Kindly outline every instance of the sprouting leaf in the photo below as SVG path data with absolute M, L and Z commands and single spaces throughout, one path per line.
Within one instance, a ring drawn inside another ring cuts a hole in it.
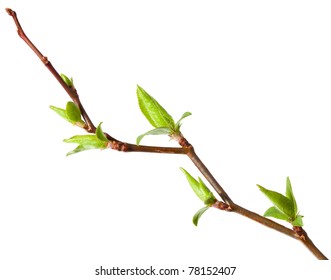
M 292 203 L 294 209 L 293 210 L 295 215 L 296 215 L 298 211 L 297 206 L 296 200 L 294 196 L 291 184 L 289 177 L 287 177 L 286 182 L 286 196 Z
M 193 223 L 196 227 L 197 226 L 200 219 L 203 213 L 211 207 L 208 206 L 206 206 L 202 208 L 197 211 L 193 217 Z
M 66 156 L 70 155 L 83 151 L 91 149 L 104 149 L 107 147 L 107 143 L 101 140 L 95 135 L 77 135 L 63 141 L 66 143 L 74 143 L 79 145 L 73 150 L 66 154 L 68 155 Z
M 259 185 L 257 185 L 260 189 L 270 200 L 274 205 L 276 207 L 282 212 L 291 218 L 295 217 L 294 208 L 291 200 L 286 197 L 283 195 L 277 192 L 269 190 Z
M 70 101 L 68 103 L 67 101 L 66 109 L 59 108 L 54 106 L 50 106 L 50 108 L 60 116 L 69 122 L 80 127 L 84 127 L 85 125 L 84 121 L 81 118 L 81 114 L 79 109 L 77 105 L 74 103 Z
M 109 142 L 109 141 L 105 135 L 101 127 L 102 122 L 101 122 L 96 129 L 96 135 L 98 139 L 104 142 Z
M 175 125 L 173 118 L 151 95 L 150 95 L 141 87 L 137 84 L 137 94 L 139 106 L 141 111 L 153 127 L 157 128 L 139 136 L 136 141 L 138 146 L 143 137 L 147 135 L 157 135 L 166 134 L 170 136 L 171 138 L 176 140 L 183 136 L 180 134 L 181 121 L 192 114 L 189 112 L 185 112 Z
M 66 113 L 69 120 L 74 123 L 81 121 L 81 113 L 79 108 L 74 102 L 69 101 L 66 105 Z
M 185 175 L 191 187 L 195 193 L 206 205 L 210 205 L 214 203 L 216 200 L 216 199 L 213 194 L 204 183 L 201 179 L 202 178 L 198 177 L 199 182 L 191 176 L 184 168 L 180 168 L 181 170 Z
M 150 124 L 156 128 L 165 127 L 170 128 L 168 129 L 174 130 L 175 128 L 174 120 L 164 108 L 151 96 L 141 87 L 137 84 L 137 94 L 139 106 L 141 111 L 150 123 Z
M 180 129 L 181 125 L 181 121 L 185 118 L 193 114 L 189 112 L 185 112 L 180 119 L 176 122 L 175 126 L 175 130 L 177 133 Z
M 69 88 L 73 87 L 73 78 L 69 79 L 65 74 L 60 74 L 61 77 L 68 87 L 71 87 Z
M 297 204 L 294 196 L 291 184 L 289 177 L 287 177 L 286 182 L 286 196 L 274 191 L 268 190 L 259 185 L 257 185 L 260 189 L 272 202 L 274 206 L 269 208 L 264 214 L 264 216 L 274 217 L 278 219 L 285 220 L 290 223 L 294 226 L 303 226 L 303 222 L 302 220 L 303 216 L 299 215 L 298 214 Z
M 209 206 L 215 203 L 216 201 L 216 199 L 214 195 L 205 184 L 199 176 L 198 179 L 198 180 L 200 187 L 201 192 L 202 190 L 203 196 L 201 200 L 203 200 L 204 204 L 209 205 Z
M 55 112 L 60 116 L 66 120 L 70 122 L 70 121 L 67 116 L 66 111 L 65 109 L 59 108 L 51 105 L 50 108 L 51 109 Z
M 136 143 L 138 145 L 139 145 L 142 139 L 147 135 L 168 135 L 172 132 L 171 131 L 169 128 L 165 127 L 158 127 L 160 128 L 156 128 L 147 132 L 143 134 L 138 137 L 137 136 Z
M 287 221 L 289 221 L 290 218 L 285 214 L 279 210 L 279 209 L 274 206 L 271 207 L 267 210 L 266 211 L 264 214 L 265 217 L 271 217 Z
M 301 227 L 303 226 L 303 222 L 302 220 L 303 216 L 299 215 L 295 216 L 297 217 L 290 223 L 294 226 L 298 226 Z

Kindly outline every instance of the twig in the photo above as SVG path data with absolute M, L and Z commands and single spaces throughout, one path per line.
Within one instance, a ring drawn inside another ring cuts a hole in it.
M 197 155 L 192 147 L 187 155 L 196 166 L 199 170 L 204 176 L 207 180 L 214 188 L 226 204 L 227 203 L 230 207 L 234 204 L 228 195 L 224 190 L 213 176 L 208 169 L 200 159 Z
M 105 133 L 106 136 L 110 143 L 109 147 L 118 151 L 131 152 L 147 152 L 173 154 L 186 154 L 196 166 L 219 195 L 224 202 L 218 201 L 212 206 L 218 209 L 237 213 L 263 225 L 275 230 L 300 241 L 319 259 L 327 259 L 325 255 L 316 247 L 302 227 L 294 227 L 292 230 L 280 224 L 248 210 L 234 203 L 229 196 L 217 181 L 197 155 L 192 145 L 181 135 L 177 141 L 182 147 L 179 148 L 169 147 L 143 146 L 122 142 Z M 63 80 L 51 63 L 38 49 L 29 39 L 24 32 L 17 17 L 17 13 L 7 7 L 6 11 L 13 19 L 16 25 L 18 34 L 21 38 L 35 53 L 38 57 L 57 80 L 68 94 L 75 104 L 79 107 L 86 124 L 84 128 L 88 133 L 95 133 L 96 128 L 86 112 L 74 87 L 69 87 Z
M 17 32 L 19 36 L 30 48 L 38 57 L 46 67 L 52 74 L 64 89 L 72 100 L 79 108 L 87 126 L 83 128 L 90 133 L 95 133 L 96 129 L 95 126 L 86 112 L 80 100 L 79 96 L 75 87 L 70 87 L 65 83 L 60 75 L 46 56 L 43 55 L 39 50 L 31 41 L 25 33 L 17 17 L 16 12 L 7 7 L 6 12 L 12 17 L 15 23 L 17 28 Z M 181 148 L 155 147 L 147 146 L 139 146 L 132 144 L 125 143 L 118 140 L 106 133 L 106 136 L 111 143 L 110 148 L 120 151 L 135 152 L 148 152 L 159 153 L 182 154 L 186 154 L 189 149 Z

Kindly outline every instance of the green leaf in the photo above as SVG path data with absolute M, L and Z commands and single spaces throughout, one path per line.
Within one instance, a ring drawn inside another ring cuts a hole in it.
M 296 200 L 294 196 L 291 184 L 289 177 L 287 177 L 286 182 L 286 197 L 292 202 L 294 214 L 296 215 L 298 211 L 297 206 Z
M 50 108 L 51 109 L 55 112 L 60 116 L 66 120 L 70 122 L 71 122 L 68 118 L 66 112 L 66 110 L 61 108 L 56 107 L 51 105 Z
M 203 213 L 211 207 L 208 206 L 206 206 L 202 208 L 197 211 L 193 217 L 193 223 L 196 227 L 197 226 L 200 219 Z
M 74 143 L 79 145 L 73 150 L 68 153 L 67 152 L 67 156 L 83 151 L 91 149 L 104 149 L 108 146 L 105 142 L 98 139 L 96 135 L 77 135 L 63 141 L 66 143 Z
M 147 132 L 143 134 L 138 137 L 137 136 L 136 143 L 138 145 L 139 145 L 142 139 L 147 135 L 168 135 L 172 132 L 171 131 L 169 128 L 165 127 L 158 127 L 160 128 L 156 128 Z
M 71 123 L 80 127 L 84 128 L 85 124 L 85 123 L 81 118 L 80 111 L 76 104 L 75 104 L 72 102 L 68 102 L 66 106 L 66 109 L 59 108 L 54 106 L 50 106 L 50 110 L 51 109 L 67 121 Z
M 213 204 L 216 200 L 216 199 L 213 194 L 204 183 L 201 179 L 202 178 L 198 177 L 199 182 L 191 176 L 184 168 L 180 168 L 181 170 L 185 175 L 191 187 L 195 193 L 205 204 L 209 205 Z
M 199 176 L 198 179 L 200 187 L 200 191 L 202 192 L 203 196 L 202 195 L 201 199 L 204 203 L 205 204 L 210 206 L 216 202 L 216 199 L 214 195 L 205 184 Z
M 174 130 L 175 128 L 174 120 L 164 108 L 151 96 L 141 87 L 137 84 L 137 94 L 139 106 L 141 111 L 153 127 L 158 128 L 165 127 L 171 129 L 169 130 Z
M 294 226 L 297 226 L 302 227 L 304 225 L 302 220 L 303 216 L 299 215 L 295 216 L 297 217 L 290 223 Z
M 98 139 L 104 142 L 109 142 L 109 141 L 105 135 L 101 127 L 102 122 L 100 122 L 100 123 L 96 129 L 96 135 Z
M 259 185 L 257 185 L 260 189 L 280 211 L 286 215 L 291 218 L 294 218 L 296 214 L 294 212 L 294 208 L 291 200 L 286 197 L 283 195 L 277 192 L 269 190 Z
M 65 74 L 60 74 L 61 77 L 64 82 L 65 82 L 67 86 L 71 88 L 72 86 L 73 88 L 73 78 L 69 79 Z
M 182 116 L 177 122 L 175 125 L 175 130 L 177 133 L 180 129 L 181 125 L 181 121 L 185 118 L 193 114 L 189 112 L 185 112 Z
M 290 217 L 289 217 L 274 206 L 271 207 L 267 210 L 266 211 L 264 214 L 265 217 L 271 217 L 287 221 L 289 221 Z
M 79 108 L 74 102 L 69 101 L 66 105 L 66 113 L 69 120 L 74 123 L 81 121 L 81 113 Z

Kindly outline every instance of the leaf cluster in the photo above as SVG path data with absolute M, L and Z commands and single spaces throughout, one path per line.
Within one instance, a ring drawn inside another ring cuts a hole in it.
M 197 196 L 198 198 L 204 202 L 205 206 L 197 211 L 193 217 L 193 222 L 195 226 L 197 226 L 199 220 L 204 212 L 207 210 L 217 201 L 214 195 L 205 184 L 199 176 L 197 180 L 183 168 L 180 168 L 186 177 L 186 178 L 192 189 Z
M 101 126 L 101 122 L 96 129 L 96 134 L 78 135 L 74 136 L 68 139 L 63 140 L 66 143 L 74 143 L 79 145 L 73 150 L 66 154 L 68 155 L 66 156 L 70 155 L 83 151 L 89 150 L 92 149 L 98 149 L 102 150 L 106 148 L 107 148 L 109 140 L 106 137 L 103 131 L 102 130 Z
M 65 109 L 53 106 L 50 106 L 50 108 L 60 116 L 66 120 L 74 125 L 84 128 L 86 124 L 85 123 L 82 119 L 81 117 L 81 113 L 79 108 L 74 102 L 70 101 L 68 103 L 67 101 L 66 107 Z
M 70 79 L 64 74 L 60 74 L 60 75 L 62 79 L 66 84 L 69 88 L 73 88 L 74 87 L 73 78 L 70 78 Z
M 96 133 L 94 134 L 80 135 L 76 135 L 68 139 L 63 140 L 66 143 L 74 143 L 79 145 L 75 149 L 67 153 L 67 156 L 83 151 L 91 149 L 105 149 L 109 141 L 102 130 L 101 126 L 101 122 L 96 129 Z M 81 113 L 77 105 L 69 100 L 66 105 L 65 109 L 60 108 L 53 106 L 49 107 L 60 116 L 69 122 L 80 127 L 85 128 L 85 122 L 81 118 Z
M 146 118 L 149 122 L 149 123 L 155 128 L 137 137 L 136 142 L 138 146 L 142 139 L 147 135 L 168 135 L 173 138 L 175 138 L 180 135 L 181 121 L 192 114 L 189 112 L 185 112 L 179 120 L 175 123 L 171 115 L 150 95 L 141 87 L 137 84 L 137 93 L 138 103 L 141 111 Z
M 269 200 L 275 205 L 267 209 L 264 214 L 265 217 L 271 217 L 279 219 L 284 220 L 290 223 L 294 226 L 303 227 L 303 222 L 302 220 L 303 216 L 299 215 L 297 204 L 289 177 L 287 177 L 286 182 L 286 191 L 285 196 L 275 191 L 269 190 L 259 185 L 257 185 L 261 191 L 261 192 L 265 194 Z

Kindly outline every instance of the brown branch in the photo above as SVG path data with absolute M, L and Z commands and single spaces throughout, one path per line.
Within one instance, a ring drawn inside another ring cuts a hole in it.
M 297 236 L 307 248 L 310 251 L 320 260 L 327 260 L 328 258 L 320 251 L 309 237 L 305 230 L 301 227 L 295 227 L 294 225 L 293 230 Z
M 196 166 L 223 200 L 224 202 L 218 201 L 212 206 L 218 209 L 237 213 L 263 225 L 296 239 L 301 241 L 318 259 L 328 259 L 322 253 L 314 244 L 308 236 L 306 232 L 300 227 L 294 227 L 293 230 L 255 213 L 248 210 L 234 203 L 225 191 L 197 155 L 192 145 L 180 134 L 178 138 L 176 139 L 182 147 L 178 148 L 168 147 L 143 146 L 122 142 L 105 133 L 106 136 L 109 141 L 109 148 L 126 152 L 147 152 L 156 153 L 179 154 L 186 154 Z M 74 86 L 71 87 L 66 84 L 46 56 L 43 55 L 38 49 L 29 39 L 24 32 L 17 17 L 17 13 L 7 7 L 6 11 L 13 19 L 16 25 L 18 34 L 22 39 L 34 52 L 56 79 L 68 94 L 75 104 L 79 107 L 86 124 L 84 128 L 88 133 L 95 133 L 96 128 L 84 108 L 81 102 L 77 92 Z
M 299 226 L 300 231 L 296 228 L 292 230 L 272 220 L 266 218 L 242 207 L 234 203 L 218 182 L 213 176 L 208 169 L 200 159 L 195 152 L 192 146 L 188 153 L 188 156 L 208 181 L 214 188 L 223 200 L 225 203 L 219 201 L 212 206 L 218 209 L 229 211 L 242 215 L 252 220 L 272 229 L 282 233 L 288 236 L 296 239 L 302 241 L 305 246 L 319 259 L 328 259 L 323 254 L 314 244 L 305 231 Z M 188 141 L 183 137 L 182 143 L 188 143 Z
M 73 86 L 71 87 L 66 84 L 58 72 L 53 66 L 46 56 L 43 55 L 39 50 L 31 41 L 25 33 L 17 17 L 16 12 L 7 7 L 6 11 L 13 19 L 15 23 L 17 28 L 17 32 L 19 36 L 30 48 L 38 57 L 46 67 L 56 79 L 64 89 L 72 100 L 79 108 L 82 116 L 85 121 L 86 125 L 84 128 L 87 132 L 91 133 L 95 133 L 96 128 L 92 121 L 88 115 L 81 102 L 79 96 L 75 87 Z M 120 151 L 133 152 L 145 152 L 158 153 L 181 154 L 187 154 L 188 150 L 187 148 L 158 147 L 148 146 L 140 146 L 132 144 L 122 142 L 114 138 L 107 133 L 105 133 L 106 137 L 110 142 L 109 147 L 116 150 Z
M 196 166 L 199 170 L 213 187 L 223 200 L 226 203 L 231 206 L 233 203 L 229 196 L 228 195 L 224 190 L 213 176 L 208 169 L 200 159 L 197 155 L 192 147 L 189 151 L 187 155 Z

